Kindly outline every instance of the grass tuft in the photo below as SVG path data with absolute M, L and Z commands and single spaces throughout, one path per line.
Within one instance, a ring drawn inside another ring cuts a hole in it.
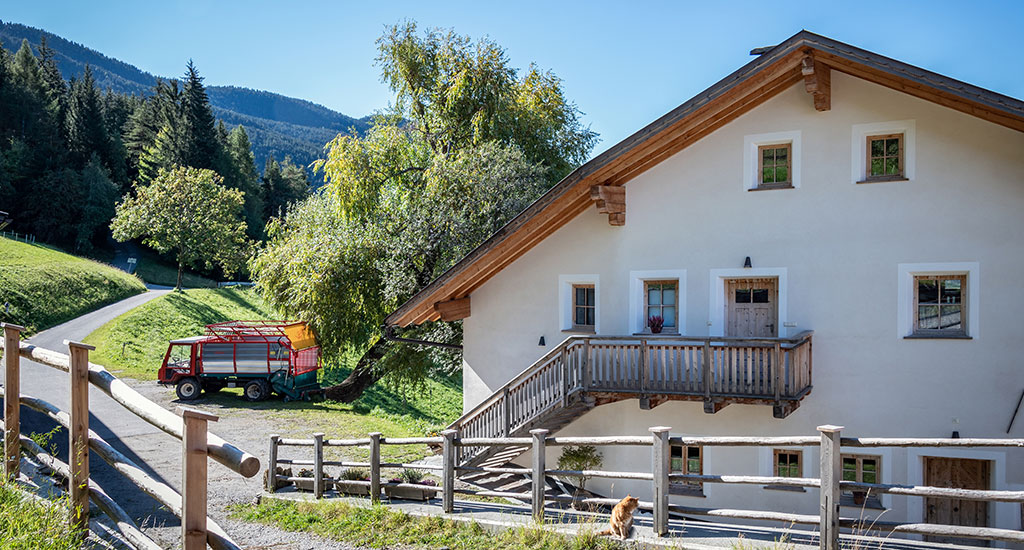
M 48 504 L 32 499 L 0 480 L 0 548 L 7 550 L 77 550 L 83 547 L 82 537 L 70 527 L 68 520 L 69 514 L 69 504 L 66 498 L 59 499 Z

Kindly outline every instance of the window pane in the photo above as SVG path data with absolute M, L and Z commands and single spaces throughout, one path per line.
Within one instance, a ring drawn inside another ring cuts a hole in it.
M 918 279 L 918 304 L 934 304 L 938 303 L 938 285 L 936 280 L 928 279 Z
M 769 148 L 764 148 L 766 149 L 762 149 L 762 162 L 763 166 L 770 166 L 774 164 L 774 150 Z
M 575 296 L 574 300 L 575 305 L 585 305 L 586 289 L 581 287 L 575 287 Z
M 664 327 L 676 327 L 676 310 L 674 306 L 666 306 L 662 308 L 664 320 Z
M 877 471 L 877 461 L 874 459 L 870 459 L 866 458 L 862 460 L 862 469 L 866 472 L 873 472 Z
M 939 329 L 938 306 L 919 306 L 918 316 L 919 314 L 918 327 L 921 329 Z
M 648 291 L 648 305 L 660 305 L 661 301 L 661 296 L 660 285 L 650 285 Z
M 649 319 L 654 316 L 658 316 L 662 315 L 660 307 L 649 307 L 648 309 L 647 318 Z
M 961 297 L 962 293 L 961 284 L 961 280 L 957 279 L 950 280 L 944 280 L 942 284 L 942 303 L 949 304 L 957 304 L 961 303 Z
M 957 305 L 951 306 L 941 306 L 941 312 L 942 316 L 940 324 L 940 329 L 955 330 L 962 329 L 961 320 L 961 306 Z
M 870 175 L 875 176 L 884 175 L 884 168 L 883 159 L 878 158 L 874 158 L 871 160 L 870 171 Z
M 735 292 L 735 303 L 751 303 L 751 289 L 737 289 Z
M 884 155 L 884 140 L 871 140 L 871 150 L 870 157 L 880 157 Z
M 769 303 L 769 293 L 768 289 L 753 289 L 752 294 L 752 303 Z
M 671 446 L 670 451 L 670 456 L 673 458 L 683 458 L 683 448 L 679 446 Z
M 788 150 L 787 146 L 782 148 L 776 149 L 776 163 L 783 165 L 787 164 L 788 154 Z
M 694 474 L 700 474 L 701 469 L 700 466 L 700 461 L 696 459 L 687 459 L 687 473 Z
M 574 324 L 578 325 L 582 325 L 586 324 L 586 308 L 580 307 L 576 307 L 575 310 L 574 320 Z
M 775 182 L 788 182 L 789 180 L 788 169 L 784 165 L 776 168 L 776 177 Z
M 899 166 L 899 158 L 886 158 L 885 163 L 885 175 L 897 175 L 900 173 Z
M 857 481 L 856 474 L 856 470 L 855 468 L 851 470 L 844 467 L 842 474 L 842 481 Z
M 862 481 L 865 483 L 877 483 L 877 477 L 876 473 L 864 471 L 863 473 L 863 477 Z
M 886 156 L 898 156 L 899 152 L 899 138 L 891 138 L 886 140 Z
M 591 306 L 595 306 L 595 290 L 597 289 L 591 288 L 586 288 L 586 305 Z
M 595 308 L 586 308 L 586 326 L 595 326 Z
M 687 457 L 690 459 L 698 459 L 699 461 L 700 455 L 700 447 L 687 447 Z
M 764 167 L 762 171 L 762 183 L 775 183 L 774 173 L 774 169 L 771 167 Z
M 675 289 L 666 287 L 662 294 L 662 303 L 665 305 L 675 305 Z
M 678 457 L 672 457 L 670 463 L 670 470 L 674 472 L 681 472 L 683 465 L 683 459 Z

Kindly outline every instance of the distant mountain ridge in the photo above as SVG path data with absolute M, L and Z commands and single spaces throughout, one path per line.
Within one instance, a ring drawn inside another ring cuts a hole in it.
M 371 117 L 354 118 L 308 101 L 269 92 L 233 86 L 208 86 L 207 91 L 215 116 L 231 128 L 239 124 L 245 127 L 252 143 L 258 170 L 262 171 L 267 158 L 272 155 L 279 161 L 288 154 L 295 163 L 306 166 L 323 156 L 323 146 L 339 133 L 364 132 L 369 126 Z M 57 65 L 65 79 L 80 76 L 88 64 L 99 89 L 129 94 L 146 95 L 151 93 L 158 77 L 127 63 L 107 56 L 97 51 L 41 29 L 14 23 L 0 21 L 0 44 L 12 53 L 20 47 L 22 40 L 27 39 L 37 56 L 41 36 L 45 36 L 48 46 L 54 51 Z M 183 68 L 188 59 L 181 59 Z

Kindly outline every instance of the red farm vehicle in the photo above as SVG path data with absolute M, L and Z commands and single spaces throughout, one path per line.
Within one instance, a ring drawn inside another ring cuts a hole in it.
M 171 341 L 158 374 L 158 383 L 166 385 L 175 385 L 178 397 L 183 400 L 197 399 L 202 391 L 213 393 L 225 387 L 242 387 L 244 397 L 250 401 L 262 401 L 275 392 L 283 396 L 285 400 L 308 399 L 322 391 L 317 381 L 317 371 L 320 367 L 320 349 L 312 332 L 304 322 L 268 321 L 229 321 L 207 325 L 205 335 Z

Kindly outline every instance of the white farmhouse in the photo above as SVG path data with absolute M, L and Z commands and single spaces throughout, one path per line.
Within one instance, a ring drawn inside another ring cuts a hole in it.
M 844 437 L 1024 437 L 1024 410 L 1006 431 L 1024 387 L 1024 119 L 1023 102 L 805 31 L 800 32 L 574 171 L 496 234 L 387 318 L 390 325 L 407 326 L 437 319 L 464 319 L 464 416 L 457 424 L 463 435 L 497 437 L 545 427 L 561 435 L 646 435 L 649 426 L 671 426 L 673 435 L 814 435 L 819 424 L 844 425 Z M 1024 489 L 1024 453 L 1011 449 L 842 449 L 845 480 L 988 489 Z M 677 448 L 672 449 L 672 469 L 690 473 L 817 477 L 817 448 Z M 849 495 L 842 504 L 884 513 L 884 519 L 1022 529 L 1021 505 L 885 496 Z M 818 492 L 706 483 L 673 485 L 672 502 L 694 506 L 763 509 L 817 514 Z M 648 450 L 604 448 L 604 470 L 648 470 Z M 650 482 L 594 480 L 587 487 L 607 496 L 650 495 Z M 528 459 L 523 449 L 466 457 L 474 465 Z

